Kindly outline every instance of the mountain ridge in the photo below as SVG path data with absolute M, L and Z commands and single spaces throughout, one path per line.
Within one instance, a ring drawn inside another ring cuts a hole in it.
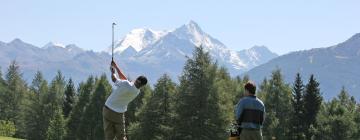
M 150 83 L 155 83 L 160 76 L 165 73 L 169 74 L 175 81 L 182 72 L 184 64 L 188 58 L 192 56 L 194 48 L 201 44 L 211 55 L 214 61 L 217 61 L 220 66 L 226 67 L 231 75 L 238 75 L 252 67 L 252 65 L 247 66 L 243 61 L 248 58 L 240 58 L 237 51 L 229 49 L 221 42 L 203 31 L 197 23 L 190 21 L 190 22 L 172 30 L 155 31 L 151 29 L 134 29 L 138 31 L 128 33 L 135 34 L 136 39 L 131 38 L 133 42 L 129 43 L 123 43 L 124 38 L 129 38 L 128 34 L 122 39 L 116 43 L 117 48 L 123 47 L 123 51 L 114 53 L 114 58 L 126 75 L 133 79 L 135 77 L 139 75 L 145 75 L 150 79 Z M 79 83 L 90 75 L 98 76 L 104 73 L 108 75 L 111 56 L 108 50 L 97 52 L 83 49 L 73 44 L 63 45 L 58 45 L 55 43 L 50 43 L 48 47 L 38 47 L 25 42 L 19 39 L 16 39 L 8 43 L 0 43 L 0 65 L 4 72 L 12 60 L 16 60 L 19 64 L 26 80 L 30 83 L 35 73 L 39 70 L 43 72 L 45 78 L 49 81 L 55 76 L 58 70 L 62 71 L 67 78 L 71 77 L 75 83 Z M 138 50 L 131 45 L 138 45 Z M 268 52 L 272 53 L 267 47 Z M 269 60 L 260 60 L 265 62 Z M 123 44 L 131 44 L 128 46 Z
M 271 72 L 272 71 L 278 68 L 282 71 L 284 78 L 287 83 L 293 83 L 295 78 L 295 74 L 299 72 L 302 76 L 302 77 L 305 82 L 312 73 L 320 83 L 320 88 L 324 95 L 326 93 L 325 99 L 329 100 L 337 95 L 341 90 L 342 86 L 345 86 L 349 93 L 359 100 L 360 96 L 358 92 L 360 91 L 360 73 L 358 72 L 360 69 L 360 34 L 355 34 L 347 40 L 336 45 L 324 48 L 315 48 L 307 50 L 291 52 L 273 59 L 261 65 L 257 66 L 242 75 L 249 75 L 251 79 L 259 83 L 265 78 L 269 79 Z

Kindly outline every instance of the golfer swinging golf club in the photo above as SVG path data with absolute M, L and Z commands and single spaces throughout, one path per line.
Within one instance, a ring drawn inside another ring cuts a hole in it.
M 125 126 L 125 118 L 124 114 L 127 110 L 128 105 L 140 92 L 140 88 L 147 84 L 147 79 L 143 76 L 139 76 L 134 82 L 130 82 L 125 76 L 113 60 L 111 63 L 111 74 L 112 72 L 111 78 L 114 83 L 115 87 L 110 95 L 107 99 L 103 108 L 103 120 L 105 136 L 105 140 L 112 140 L 116 138 L 118 140 L 122 139 L 127 140 Z M 118 73 L 117 77 L 115 73 Z
M 104 128 L 105 140 L 121 140 L 119 139 L 127 140 L 126 132 L 125 119 L 125 113 L 127 109 L 128 104 L 140 93 L 140 88 L 147 84 L 147 78 L 143 76 L 139 76 L 134 82 L 130 82 L 127 78 L 122 72 L 115 62 L 113 58 L 114 44 L 114 29 L 115 23 L 112 23 L 112 58 L 110 70 L 111 70 L 111 78 L 115 85 L 110 95 L 107 99 L 103 108 L 103 122 Z M 115 73 L 119 74 L 117 77 Z

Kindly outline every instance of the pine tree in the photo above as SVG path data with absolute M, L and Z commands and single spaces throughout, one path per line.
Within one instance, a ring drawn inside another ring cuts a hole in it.
M 66 139 L 71 140 L 75 139 L 80 136 L 79 129 L 79 128 L 82 118 L 87 116 L 84 116 L 84 112 L 86 107 L 89 103 L 90 99 L 90 95 L 92 94 L 95 87 L 95 80 L 93 76 L 91 76 L 87 79 L 86 83 L 80 83 L 80 85 L 78 91 L 79 95 L 78 99 L 79 99 L 77 103 L 76 103 L 69 116 L 67 124 L 67 134 L 65 138 Z
M 272 137 L 276 137 L 276 139 L 289 139 L 289 134 L 290 120 L 289 116 L 291 116 L 292 109 L 291 102 L 292 95 L 290 86 L 284 83 L 282 75 L 280 69 L 276 69 L 276 70 L 272 72 L 271 78 L 268 82 L 268 86 L 266 89 L 265 94 L 265 99 L 264 103 L 266 108 L 266 118 L 264 124 L 264 135 Z
M 7 91 L 7 86 L 5 80 L 3 78 L 1 70 L 1 66 L 0 68 L 0 120 L 5 118 L 5 106 L 6 108 L 5 103 L 7 102 L 6 99 L 5 99 L 8 92 Z
M 30 102 L 28 107 L 27 108 L 25 114 L 26 134 L 26 138 L 30 140 L 44 140 L 46 137 L 46 132 L 48 127 L 47 124 L 49 122 L 45 122 L 44 116 L 45 118 L 46 116 L 47 115 L 43 113 L 43 109 L 45 108 L 42 101 L 42 98 L 48 91 L 47 83 L 42 74 L 39 70 L 35 75 L 34 80 L 33 78 L 32 84 L 30 88 L 29 98 Z
M 354 112 L 356 108 L 356 102 L 353 96 L 350 97 L 350 96 L 346 90 L 344 86 L 343 86 L 339 95 L 338 94 L 338 98 L 339 100 L 341 105 L 345 107 L 346 107 L 347 110 L 351 112 Z
M 66 84 L 65 97 L 63 103 L 63 110 L 64 116 L 66 119 L 69 115 L 75 103 L 75 97 L 76 93 L 74 85 L 74 83 L 73 83 L 71 78 L 70 78 L 67 85 Z
M 245 83 L 244 84 L 244 80 L 242 80 L 240 76 L 237 76 L 236 78 L 232 80 L 232 85 L 233 83 L 235 87 L 235 91 L 231 94 L 234 94 L 233 101 L 232 99 L 233 103 L 233 107 L 236 106 L 236 105 L 239 101 L 244 95 L 244 89 L 243 87 Z
M 356 139 L 357 137 L 356 132 L 357 134 L 356 119 L 355 112 L 348 106 L 353 103 L 349 102 L 345 102 L 347 101 L 351 101 L 351 97 L 347 94 L 345 89 L 343 88 L 341 92 L 338 96 L 338 97 L 330 101 L 330 103 L 326 103 L 321 109 L 319 114 L 317 116 L 317 120 L 316 124 L 315 133 L 313 133 L 315 137 L 315 139 L 326 139 L 330 140 L 345 139 Z
M 46 105 L 46 109 L 47 115 L 51 118 L 54 116 L 55 112 L 59 107 L 61 108 L 64 95 L 65 87 L 65 79 L 60 71 L 58 71 L 56 76 L 55 77 L 52 81 L 50 85 L 48 94 L 45 96 L 44 103 Z
M 54 111 L 54 114 L 51 119 L 49 125 L 48 129 L 46 133 L 46 140 L 63 140 L 66 132 L 65 124 L 65 120 L 64 120 L 62 111 L 60 107 Z
M 266 93 L 268 89 L 269 85 L 267 78 L 264 78 L 262 82 L 259 86 L 259 88 L 257 92 L 257 97 L 263 101 L 267 100 L 266 99 Z
M 56 93 L 60 98 L 61 99 L 64 97 L 65 88 L 66 84 L 65 78 L 62 74 L 61 71 L 57 71 L 57 74 L 53 80 L 53 82 L 56 82 L 54 83 L 57 87 L 56 88 Z M 61 106 L 61 101 L 63 100 L 60 100 L 60 103 L 59 103 Z
M 174 130 L 173 134 L 175 135 L 174 139 L 200 139 L 205 140 L 222 139 L 225 137 L 225 133 L 226 126 L 225 122 L 226 118 L 222 117 L 222 113 L 219 104 L 219 96 L 215 87 L 214 88 L 216 71 L 217 67 L 212 64 L 209 54 L 204 52 L 204 50 L 201 46 L 195 49 L 195 50 L 193 59 L 188 59 L 185 65 L 180 81 L 179 91 L 177 94 L 177 99 L 176 103 L 175 108 L 177 115 L 176 120 L 174 124 Z
M 354 135 L 355 140 L 356 139 L 360 139 L 360 126 L 359 128 L 360 124 L 360 104 L 358 104 L 355 111 L 354 115 L 355 117 L 354 116 L 354 121 L 356 125 L 357 127 L 358 125 L 356 133 Z
M 344 86 L 343 86 L 340 93 L 337 98 L 338 98 L 340 105 L 340 106 L 345 108 L 345 112 L 343 116 L 342 114 L 341 117 L 344 117 L 345 124 L 347 128 L 343 128 L 345 129 L 343 133 L 345 139 L 353 138 L 357 137 L 356 136 L 357 129 L 360 129 L 360 127 L 355 127 L 356 125 L 356 102 L 353 96 L 350 96 L 346 90 Z M 335 128 L 338 129 L 340 128 Z M 337 127 L 336 125 L 335 127 Z
M 16 61 L 12 61 L 10 65 L 6 74 L 6 83 L 7 87 L 1 98 L 2 100 L 1 104 L 0 104 L 2 112 L 0 120 L 7 120 L 15 123 L 16 129 L 15 137 L 24 138 L 25 136 L 24 112 L 26 100 L 25 96 L 27 91 L 27 87 L 26 82 L 22 79 L 22 75 L 20 72 L 20 68 Z
M 304 131 L 302 124 L 303 124 L 302 122 L 304 118 L 304 105 L 303 101 L 304 91 L 304 87 L 303 82 L 301 78 L 300 73 L 297 73 L 296 76 L 292 91 L 293 93 L 292 103 L 294 111 L 292 115 L 291 122 L 292 126 L 290 134 L 292 135 L 291 139 L 297 140 L 301 140 L 305 138 L 303 133 Z
M 1 66 L 0 68 L 0 86 L 6 86 L 6 82 L 3 78 L 2 71 L 1 70 Z
M 126 127 L 131 127 L 131 124 L 139 121 L 137 114 L 139 113 L 140 108 L 142 108 L 144 104 L 148 101 L 152 92 L 152 90 L 148 83 L 147 85 L 141 88 L 140 91 L 139 95 L 132 101 L 129 103 L 127 111 L 125 112 L 126 122 Z M 127 132 L 130 133 L 132 132 Z
M 239 87 L 245 85 L 241 83 L 243 81 L 238 81 L 234 82 L 234 80 L 232 80 L 230 75 L 225 67 L 222 67 L 217 70 L 214 86 L 219 97 L 219 103 L 220 111 L 223 112 L 219 115 L 222 115 L 221 118 L 225 118 L 224 122 L 223 122 L 227 127 L 231 125 L 231 123 L 232 123 L 236 122 L 234 118 L 235 114 L 234 111 L 236 103 L 234 103 L 236 99 L 237 101 L 240 99 L 239 95 L 241 96 L 243 92 L 243 88 L 239 88 Z
M 84 116 L 81 120 L 78 132 L 80 134 L 78 138 L 80 139 L 95 140 L 103 139 L 104 137 L 103 122 L 102 109 L 105 103 L 106 99 L 110 94 L 111 90 L 111 85 L 109 84 L 105 75 L 102 75 L 96 82 L 95 88 L 94 92 L 91 97 L 90 102 L 86 107 L 84 113 L 83 117 Z
M 40 96 L 41 115 L 40 118 L 40 123 L 41 127 L 39 129 L 40 133 L 41 131 L 40 137 L 46 139 L 47 137 L 47 132 L 49 128 L 51 120 L 54 119 L 55 116 L 59 108 L 60 110 L 62 106 L 62 100 L 65 88 L 65 83 L 64 78 L 59 70 L 57 74 L 51 82 L 47 91 L 47 92 L 41 95 Z M 44 83 L 43 81 L 42 85 L 44 89 L 43 92 L 45 92 L 46 86 L 46 82 Z
M 176 91 L 175 83 L 173 83 L 168 75 L 163 75 L 158 81 L 156 85 L 153 93 L 149 100 L 139 114 L 139 122 L 138 127 L 133 130 L 130 139 L 144 140 L 160 139 L 165 140 L 171 140 L 172 138 L 173 118 L 173 97 Z
M 316 125 L 316 119 L 318 112 L 319 112 L 322 101 L 322 97 L 320 93 L 319 83 L 318 83 L 314 77 L 314 75 L 311 75 L 308 83 L 306 86 L 305 90 L 304 99 L 304 109 L 305 109 L 304 113 L 304 117 L 305 117 L 303 121 L 306 138 L 306 139 L 310 139 L 313 134 L 309 131 L 310 127 Z

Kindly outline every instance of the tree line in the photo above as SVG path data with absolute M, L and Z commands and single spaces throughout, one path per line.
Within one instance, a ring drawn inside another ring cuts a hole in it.
M 129 104 L 126 114 L 126 123 L 129 139 L 142 140 L 185 140 L 192 139 L 201 140 L 228 139 L 228 132 L 232 123 L 234 123 L 234 108 L 244 93 L 243 85 L 251 79 L 247 76 L 241 77 L 231 77 L 226 68 L 222 67 L 212 60 L 208 53 L 204 51 L 201 46 L 194 50 L 193 58 L 188 59 L 180 76 L 178 85 L 170 77 L 164 73 L 152 87 L 148 85 L 141 89 L 139 96 Z M 40 71 L 36 73 L 32 81 L 29 85 L 23 80 L 19 65 L 13 60 L 3 77 L 0 71 L 0 135 L 35 140 L 99 140 L 104 139 L 102 117 L 102 108 L 106 99 L 111 92 L 112 87 L 105 74 L 99 77 L 89 76 L 87 80 L 75 86 L 71 78 L 67 79 L 59 71 L 52 81 L 48 82 Z M 320 85 L 313 74 L 305 84 L 300 74 L 296 75 L 293 84 L 285 83 L 280 69 L 276 69 L 268 79 L 264 79 L 258 87 L 256 95 L 264 102 L 266 109 L 266 115 L 263 130 L 264 139 L 274 139 L 285 140 L 289 139 L 300 140 L 317 139 L 321 140 L 354 139 L 360 139 L 360 106 L 356 101 L 354 97 L 349 95 L 344 87 L 339 93 L 337 97 L 329 101 L 323 101 Z

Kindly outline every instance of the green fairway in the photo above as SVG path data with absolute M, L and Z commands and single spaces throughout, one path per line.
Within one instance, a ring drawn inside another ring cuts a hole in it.
M 8 137 L 0 136 L 0 140 L 22 140 L 24 139 L 20 139 Z

